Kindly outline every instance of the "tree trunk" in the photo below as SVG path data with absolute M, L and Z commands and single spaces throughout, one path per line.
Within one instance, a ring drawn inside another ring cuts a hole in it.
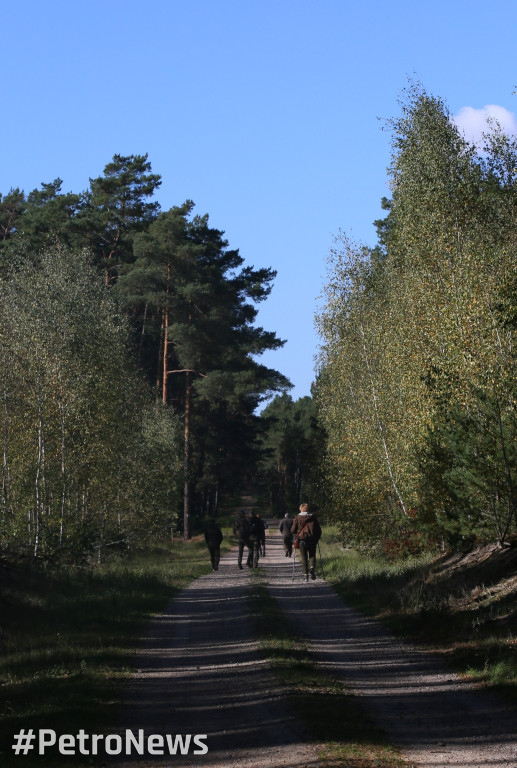
M 500 405 L 498 401 L 497 402 L 499 428 L 499 432 L 508 486 L 509 497 L 508 501 L 509 511 L 504 531 L 501 537 L 501 542 L 505 539 L 511 524 L 512 518 L 517 522 L 517 503 L 512 471 L 506 448 L 506 442 L 505 438 Z
M 4 382 L 3 398 L 4 412 L 3 446 L 2 480 L 2 505 L 4 514 L 6 514 L 8 507 L 8 467 L 7 460 L 8 438 L 8 418 L 7 395 L 7 389 Z
M 164 326 L 164 319 L 165 313 L 162 309 L 162 317 L 160 333 L 160 338 L 158 350 L 158 359 L 156 373 L 156 388 L 157 394 L 163 385 L 160 379 L 160 374 L 164 375 L 163 374 L 163 348 Z
M 162 388 L 162 402 L 166 405 L 168 401 L 168 374 L 167 369 L 168 347 L 168 308 L 166 307 L 164 311 L 164 324 L 163 343 Z
M 59 549 L 62 550 L 64 529 L 64 522 L 66 502 L 66 444 L 65 421 L 65 408 L 62 404 L 60 407 L 61 419 L 61 465 L 62 487 L 61 509 L 59 538 Z
M 191 410 L 192 388 L 192 375 L 190 371 L 186 371 L 186 388 L 185 411 L 184 434 L 184 541 L 191 539 L 190 522 L 190 509 L 191 505 L 189 475 L 190 465 L 190 422 Z
M 377 396 L 367 350 L 365 332 L 361 323 L 359 327 L 362 338 L 364 355 L 371 386 L 374 409 L 377 423 L 382 443 L 388 471 L 394 492 L 405 515 L 407 516 L 407 510 L 395 480 L 392 468 L 391 461 L 385 436 L 384 427 L 379 412 Z
M 168 335 L 169 313 L 169 295 L 171 271 L 170 263 L 168 263 L 167 270 L 166 301 L 164 311 L 164 322 L 163 345 L 163 370 L 162 393 L 162 402 L 166 405 L 168 401 L 168 374 L 167 370 L 168 364 Z
M 40 538 L 41 514 L 41 489 L 40 485 L 42 476 L 44 455 L 43 436 L 43 412 L 41 398 L 41 385 L 38 379 L 37 389 L 38 399 L 38 451 L 35 482 L 35 522 L 34 545 L 33 553 L 36 558 L 39 552 Z
M 144 314 L 142 324 L 142 328 L 139 345 L 138 362 L 139 366 L 141 366 L 142 362 L 143 346 L 145 334 L 148 308 L 148 303 L 146 302 L 144 309 Z

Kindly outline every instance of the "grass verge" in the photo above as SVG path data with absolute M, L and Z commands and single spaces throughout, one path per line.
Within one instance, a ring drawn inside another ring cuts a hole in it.
M 88 733 L 106 733 L 113 729 L 120 701 L 121 683 L 130 674 L 135 652 L 140 645 L 143 625 L 151 615 L 162 611 L 170 598 L 195 578 L 211 570 L 205 541 L 200 537 L 187 543 L 178 540 L 171 548 L 165 547 L 143 552 L 93 568 L 42 569 L 18 564 L 3 568 L 0 607 L 2 634 L 0 638 L 0 764 L 5 767 L 23 762 L 25 768 L 45 765 L 45 758 L 33 754 L 17 758 L 12 750 L 13 734 L 24 728 L 52 728 L 58 733 L 76 734 L 81 727 Z M 64 757 L 59 763 L 62 768 L 68 763 Z M 73 757 L 74 765 L 80 764 L 80 757 Z
M 494 557 L 509 558 L 508 554 L 495 552 L 493 558 L 486 558 L 483 551 L 477 556 L 453 559 L 454 567 L 448 567 L 448 560 L 427 554 L 396 561 L 364 555 L 342 548 L 337 530 L 327 529 L 321 549 L 326 576 L 348 604 L 381 621 L 394 632 L 440 654 L 460 672 L 487 686 L 497 688 L 513 700 L 517 700 L 517 616 L 515 591 L 501 586 L 505 581 L 504 568 L 495 568 Z
M 388 743 L 380 730 L 375 727 L 362 708 L 357 698 L 350 693 L 343 684 L 322 673 L 311 659 L 307 645 L 296 635 L 274 599 L 269 594 L 265 586 L 257 582 L 253 585 L 250 597 L 251 614 L 254 621 L 255 632 L 276 676 L 291 698 L 298 714 L 306 724 L 313 740 L 321 744 L 320 753 L 321 765 L 327 768 L 400 768 L 408 766 Z

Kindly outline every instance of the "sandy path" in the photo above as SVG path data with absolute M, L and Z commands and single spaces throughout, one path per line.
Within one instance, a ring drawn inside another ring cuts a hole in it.
M 137 661 L 138 669 L 128 689 L 121 719 L 122 729 L 144 729 L 145 734 L 207 734 L 208 755 L 172 756 L 167 759 L 134 756 L 122 760 L 119 765 L 146 768 L 156 765 L 230 767 L 318 766 L 316 747 L 299 743 L 307 737 L 303 725 L 296 722 L 283 692 L 269 670 L 253 637 L 247 602 L 252 576 L 249 569 L 238 570 L 236 553 L 232 552 L 223 557 L 218 572 L 200 578 L 180 593 L 164 613 L 153 621 L 144 648 Z
M 392 743 L 400 747 L 407 759 L 421 768 L 436 768 L 444 766 L 460 766 L 464 768 L 517 768 L 517 710 L 501 699 L 484 691 L 447 669 L 433 656 L 396 638 L 378 624 L 344 605 L 331 587 L 319 579 L 306 585 L 297 583 L 291 590 L 284 576 L 285 568 L 271 564 L 268 578 L 269 590 L 298 629 L 299 633 L 310 642 L 315 658 L 332 677 L 342 680 L 360 696 Z
M 193 765 L 215 768 L 318 767 L 317 745 L 299 743 L 308 737 L 289 709 L 288 701 L 262 659 L 247 616 L 246 598 L 252 574 L 237 569 L 234 551 L 223 558 L 219 571 L 194 582 L 154 621 L 138 663 L 138 671 L 128 689 L 122 720 L 123 728 L 143 728 L 146 734 L 207 734 L 208 754 L 164 759 L 133 756 L 122 761 L 122 766 Z M 269 531 L 267 553 L 259 570 L 270 591 L 313 648 L 316 660 L 335 678 L 344 680 L 361 696 L 393 743 L 401 746 L 407 758 L 421 768 L 456 766 L 463 768 L 517 768 L 517 715 L 515 709 L 475 688 L 455 674 L 440 668 L 434 658 L 397 640 L 375 623 L 344 606 L 334 591 L 321 579 L 303 585 L 298 565 L 292 580 L 292 561 L 284 557 L 274 524 Z

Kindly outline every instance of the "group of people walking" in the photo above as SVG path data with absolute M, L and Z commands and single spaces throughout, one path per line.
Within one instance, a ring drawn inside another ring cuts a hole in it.
M 299 551 L 300 559 L 305 582 L 316 579 L 316 552 L 318 543 L 321 537 L 321 527 L 315 515 L 310 513 L 308 503 L 302 503 L 299 508 L 299 512 L 292 520 L 287 512 L 278 527 L 283 540 L 284 553 L 286 557 L 293 557 L 293 548 Z M 243 570 L 243 560 L 245 551 L 247 551 L 246 563 L 248 567 L 258 567 L 259 557 L 266 555 L 266 532 L 267 524 L 254 510 L 248 517 L 242 508 L 238 514 L 233 526 L 233 533 L 238 543 L 238 568 Z M 209 522 L 205 531 L 205 538 L 210 554 L 213 571 L 218 571 L 220 556 L 220 546 L 223 536 L 220 528 L 212 518 Z
M 258 563 L 260 555 L 265 556 L 266 550 L 265 532 L 267 525 L 256 512 L 252 512 L 248 519 L 244 510 L 240 510 L 233 526 L 233 533 L 238 542 L 238 568 L 243 569 L 242 561 L 245 549 L 248 549 L 247 562 L 248 567 L 258 567 Z

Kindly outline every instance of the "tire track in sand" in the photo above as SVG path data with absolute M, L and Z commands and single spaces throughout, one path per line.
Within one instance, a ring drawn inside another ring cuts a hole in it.
M 309 735 L 291 711 L 288 698 L 270 672 L 253 637 L 247 603 L 251 574 L 237 569 L 235 551 L 223 556 L 219 571 L 197 580 L 174 599 L 165 612 L 153 621 L 125 699 L 121 728 L 144 729 L 146 734 L 207 734 L 208 755 L 145 758 L 135 755 L 119 763 L 126 768 L 161 766 L 208 766 L 212 768 L 315 768 L 321 764 L 317 757 L 318 745 L 307 743 Z M 304 585 L 298 564 L 293 574 L 292 561 L 284 556 L 274 521 L 269 530 L 266 558 L 261 560 L 260 573 L 270 592 L 301 635 L 311 645 L 313 657 L 329 675 L 346 683 L 358 695 L 388 736 L 389 741 L 402 749 L 404 756 L 420 768 L 517 768 L 517 716 L 516 709 L 441 666 L 433 656 L 400 641 L 375 622 L 348 608 L 326 582 L 320 579 Z

